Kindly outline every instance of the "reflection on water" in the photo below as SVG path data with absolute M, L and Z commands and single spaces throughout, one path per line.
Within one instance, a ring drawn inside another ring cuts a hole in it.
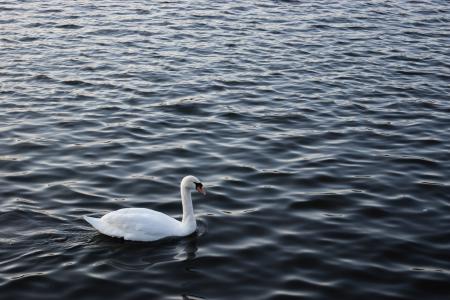
M 197 234 L 180 239 L 168 239 L 161 241 L 150 243 L 134 242 L 117 239 L 99 234 L 91 239 L 90 244 L 95 250 L 109 251 L 111 249 L 115 249 L 108 264 L 114 268 L 128 270 L 144 270 L 155 264 L 159 264 L 174 261 L 189 261 L 195 259 L 197 250 Z

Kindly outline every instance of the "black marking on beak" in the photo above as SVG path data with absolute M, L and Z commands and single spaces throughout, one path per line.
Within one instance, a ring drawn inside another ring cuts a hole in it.
M 206 195 L 206 192 L 204 188 L 202 183 L 198 182 L 194 182 L 196 187 L 197 192 L 202 193 L 200 194 Z

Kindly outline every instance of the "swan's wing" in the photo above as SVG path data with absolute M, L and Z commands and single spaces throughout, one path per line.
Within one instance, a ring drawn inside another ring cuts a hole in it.
M 181 234 L 181 223 L 178 221 L 162 213 L 153 210 L 141 208 L 128 208 L 126 209 L 121 209 L 107 214 L 101 218 L 102 227 L 99 231 L 110 236 L 121 237 L 128 240 L 150 241 L 169 236 L 176 236 Z

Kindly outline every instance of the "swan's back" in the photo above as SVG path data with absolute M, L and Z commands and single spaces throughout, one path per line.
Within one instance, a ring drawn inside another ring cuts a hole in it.
M 153 210 L 142 208 L 126 208 L 111 212 L 98 219 L 97 218 L 85 217 L 85 220 L 91 224 L 95 228 L 102 233 L 110 236 L 123 238 L 127 240 L 144 241 L 152 241 L 169 236 L 180 236 L 185 235 L 182 229 L 181 222 L 162 213 Z

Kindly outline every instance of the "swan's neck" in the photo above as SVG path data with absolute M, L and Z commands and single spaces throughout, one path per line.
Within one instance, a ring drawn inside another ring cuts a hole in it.
M 182 224 L 186 229 L 187 230 L 191 232 L 195 231 L 196 227 L 196 222 L 194 214 L 192 201 L 191 198 L 191 193 L 189 189 L 185 187 L 181 186 L 181 195 L 183 214 L 182 220 Z

